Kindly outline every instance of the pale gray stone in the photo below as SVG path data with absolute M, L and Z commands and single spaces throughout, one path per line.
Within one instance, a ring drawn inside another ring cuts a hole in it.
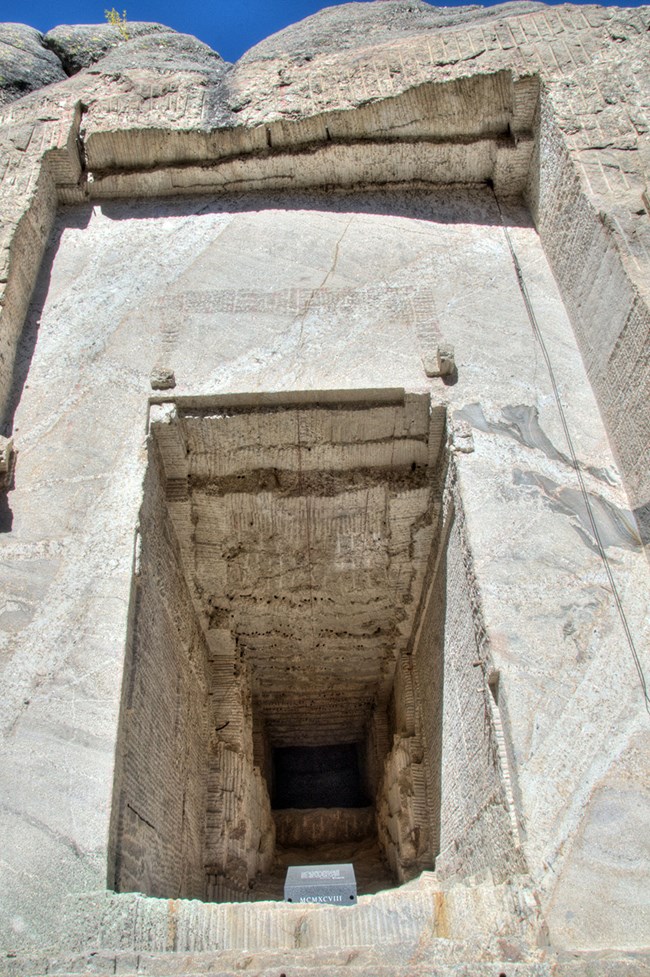
M 8 479 L 14 459 L 14 448 L 13 439 L 0 436 L 0 479 L 5 481 Z
M 12 974 L 106 972 L 321 972 L 546 975 L 635 975 L 648 970 L 646 896 L 650 882 L 647 716 L 631 641 L 646 675 L 649 628 L 647 564 L 650 226 L 645 212 L 648 10 L 511 4 L 453 11 L 391 0 L 327 10 L 258 46 L 233 67 L 195 41 L 158 28 L 120 44 L 76 75 L 13 102 L 1 112 L 0 379 L 4 429 L 19 453 L 12 490 L 2 493 L 0 592 L 3 736 L 0 763 L 4 964 Z M 357 745 L 363 787 L 374 806 L 375 836 L 356 838 L 368 819 L 340 811 L 283 824 L 297 849 L 279 844 L 273 804 L 274 749 Z M 342 920 L 334 908 L 277 906 L 277 874 L 308 840 L 330 838 L 337 825 L 354 839 L 323 842 L 324 860 L 353 861 L 361 895 Z M 422 371 L 428 353 L 449 344 L 458 349 L 462 369 L 430 382 Z M 176 375 L 176 387 L 151 395 L 152 363 Z
M 442 345 L 438 346 L 437 353 L 437 357 L 438 371 L 440 376 L 448 376 L 454 373 L 456 369 L 454 348 L 452 344 L 447 343 Z
M 114 45 L 99 63 L 100 70 L 107 73 L 140 68 L 150 71 L 173 72 L 190 72 L 204 75 L 216 81 L 222 76 L 228 65 L 221 56 L 207 45 L 192 36 L 163 28 L 155 31 L 143 31 L 124 42 Z
M 173 389 L 176 385 L 175 375 L 172 369 L 161 365 L 154 367 L 150 375 L 150 384 L 152 389 L 156 390 Z
M 425 353 L 423 357 L 423 361 L 425 372 L 428 377 L 447 377 L 453 375 L 456 369 L 454 346 L 447 343 L 438 346 L 434 356 L 429 353 Z
M 395 42 L 447 28 L 472 23 L 490 25 L 507 11 L 509 16 L 525 15 L 534 10 L 544 10 L 544 4 L 529 0 L 521 0 L 486 8 L 479 5 L 452 7 L 439 7 L 420 0 L 381 0 L 370 5 L 353 2 L 327 7 L 273 35 L 256 45 L 243 55 L 242 62 L 288 57 L 294 61 L 308 60 L 316 54 L 334 53 L 367 46 Z

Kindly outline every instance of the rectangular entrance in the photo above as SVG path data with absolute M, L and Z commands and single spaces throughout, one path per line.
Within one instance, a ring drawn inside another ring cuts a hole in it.
M 404 881 L 433 865 L 440 846 L 444 616 L 444 579 L 440 575 L 442 491 L 446 468 L 444 408 L 430 405 L 428 395 L 381 390 L 184 399 L 152 405 L 148 468 L 140 525 L 113 811 L 113 886 L 120 890 L 224 900 L 274 897 L 287 862 L 361 861 L 360 893 Z M 439 597 L 430 602 L 434 576 Z

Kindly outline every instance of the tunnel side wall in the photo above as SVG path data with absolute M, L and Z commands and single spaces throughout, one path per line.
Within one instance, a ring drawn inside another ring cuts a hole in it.
M 205 768 L 209 738 L 205 643 L 197 623 L 177 555 L 177 546 L 168 515 L 158 464 L 152 451 L 146 477 L 140 520 L 141 550 L 133 586 L 132 631 L 125 674 L 114 796 L 117 813 L 115 828 L 115 888 L 119 891 L 139 891 L 152 896 L 205 898 L 203 855 L 207 780 Z
M 488 871 L 501 881 L 524 867 L 514 836 L 489 699 L 484 627 L 471 557 L 465 537 L 463 511 L 458 487 L 453 480 L 449 492 L 441 546 L 423 612 L 421 627 L 414 650 L 414 671 L 426 767 L 428 803 L 432 837 L 437 855 L 436 868 L 441 875 L 479 875 Z

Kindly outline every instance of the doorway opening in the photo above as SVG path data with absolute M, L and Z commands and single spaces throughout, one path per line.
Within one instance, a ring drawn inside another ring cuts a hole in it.
M 461 574 L 456 575 L 457 596 L 448 607 L 442 491 L 447 469 L 444 407 L 430 405 L 429 395 L 380 390 L 182 399 L 152 405 L 148 467 L 140 523 L 113 805 L 111 885 L 119 891 L 219 900 L 280 898 L 286 864 L 354 861 L 361 894 L 402 882 L 433 866 L 443 846 L 458 852 L 456 835 L 477 822 L 485 797 L 472 765 L 483 755 L 484 705 L 472 720 L 478 745 L 465 760 L 443 749 L 443 688 L 459 654 L 476 663 L 476 639 L 470 626 L 449 641 L 447 615 L 471 606 Z M 443 794 L 442 775 L 446 755 L 449 771 L 446 781 L 467 795 L 467 810 Z M 469 742 L 465 717 L 448 717 L 449 741 Z M 441 832 L 441 809 L 447 803 L 452 838 Z
M 273 765 L 274 769 L 272 809 L 351 808 L 368 806 L 371 802 L 364 789 L 360 773 L 358 745 L 354 743 L 314 746 L 279 747 L 273 751 Z

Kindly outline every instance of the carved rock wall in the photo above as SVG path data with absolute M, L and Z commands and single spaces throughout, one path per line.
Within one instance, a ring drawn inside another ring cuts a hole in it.
M 206 859 L 211 891 L 220 898 L 246 897 L 249 882 L 270 867 L 274 844 L 269 805 L 273 748 L 357 744 L 371 762 L 366 777 L 372 799 L 388 745 L 376 732 L 384 724 L 391 695 L 402 703 L 403 685 L 394 686 L 395 663 L 409 641 L 419 603 L 422 578 L 436 530 L 438 469 L 443 429 L 441 408 L 429 412 L 428 398 L 363 392 L 338 402 L 332 393 L 274 403 L 203 407 L 160 405 L 151 428 L 164 462 L 166 503 L 176 531 L 185 577 L 209 647 L 212 742 L 209 766 Z M 402 879 L 433 863 L 422 781 L 417 812 L 406 801 L 413 793 L 411 759 L 396 755 L 397 772 L 387 760 L 383 791 L 393 795 L 392 781 L 399 776 L 407 826 L 389 843 L 396 876 Z M 303 846 L 317 843 L 310 822 L 304 826 Z M 413 853 L 414 818 L 424 832 Z M 343 814 L 339 842 L 350 841 Z M 386 828 L 386 817 L 380 804 L 377 821 Z M 335 820 L 322 828 L 330 836 Z
M 647 216 L 648 115 L 647 8 L 629 9 L 509 4 L 450 15 L 413 3 L 407 14 L 386 2 L 374 8 L 337 7 L 256 47 L 231 69 L 206 67 L 198 53 L 180 64 L 160 62 L 152 69 L 128 57 L 103 75 L 100 67 L 11 104 L 5 111 L 2 136 L 6 162 L 2 190 L 5 242 L 4 361 L 10 371 L 16 341 L 52 221 L 54 188 L 41 173 L 44 165 L 56 182 L 60 198 L 183 193 L 219 186 L 298 186 L 306 173 L 312 183 L 354 184 L 361 180 L 464 179 L 493 180 L 501 192 L 516 192 L 528 178 L 530 204 L 567 300 L 586 360 L 599 349 L 590 372 L 635 504 L 642 516 L 650 491 L 645 477 L 646 415 L 638 383 L 620 386 L 617 363 L 637 374 L 646 370 L 638 350 L 645 345 L 650 244 Z M 509 97 L 483 99 L 477 110 L 465 89 L 491 85 L 499 71 L 511 73 Z M 462 134 L 459 146 L 440 155 L 427 133 L 434 118 Z M 620 316 L 602 327 L 611 340 L 601 344 L 585 297 L 597 297 L 602 308 L 620 305 Z M 584 303 L 566 278 L 582 248 L 591 255 Z M 334 52 L 326 44 L 330 20 L 347 42 Z M 305 153 L 300 168 L 281 159 L 303 145 Z M 604 253 L 621 272 L 596 275 Z M 443 95 L 446 84 L 461 85 L 461 103 Z M 358 139 L 364 140 L 363 171 L 356 160 Z M 372 42 L 369 47 L 363 15 L 372 18 Z M 506 112 L 491 118 L 486 105 L 502 105 Z M 467 139 L 477 120 L 484 139 Z M 569 221 L 582 234 L 582 247 L 567 228 Z M 542 80 L 544 95 L 538 104 L 536 75 Z M 381 148 L 367 140 L 373 129 Z M 50 208 L 44 223 L 37 215 Z
M 186 585 L 179 568 L 178 547 L 162 496 L 158 464 L 154 456 L 148 469 L 140 520 L 140 540 L 132 599 L 132 632 L 124 679 L 121 726 L 113 799 L 113 837 L 108 872 L 117 891 L 137 891 L 169 897 L 204 898 L 206 889 L 204 862 L 207 789 L 205 766 L 210 732 L 206 643 L 191 608 Z
M 2 543 L 4 739 L 0 771 L 11 806 L 1 812 L 9 868 L 2 887 L 4 939 L 14 949 L 117 939 L 121 945 L 164 948 L 176 928 L 174 909 L 151 900 L 95 899 L 105 880 L 107 829 L 133 535 L 140 500 L 148 377 L 158 361 L 176 371 L 180 393 L 429 384 L 421 368 L 442 332 L 457 348 L 457 384 L 432 383 L 437 399 L 464 413 L 457 470 L 473 558 L 456 564 L 457 580 L 477 575 L 491 663 L 501 676 L 497 710 L 490 704 L 490 672 L 470 663 L 447 685 L 468 694 L 477 671 L 500 755 L 487 754 L 510 784 L 531 879 L 501 910 L 475 909 L 484 890 L 456 887 L 435 909 L 435 931 L 512 932 L 512 916 L 538 900 L 556 945 L 574 949 L 642 946 L 647 940 L 641 898 L 647 887 L 647 736 L 637 674 L 585 507 L 590 498 L 638 649 L 647 649 L 647 568 L 597 411 L 602 410 L 637 517 L 648 499 L 646 364 L 648 253 L 647 191 L 648 11 L 530 4 L 431 15 L 419 4 L 380 4 L 349 5 L 293 32 L 306 58 L 279 37 L 229 69 L 209 57 L 192 65 L 192 44 L 176 66 L 121 46 L 110 70 L 95 67 L 12 103 L 2 111 L 0 388 L 19 454 Z M 188 928 L 172 945 L 207 946 L 211 920 L 228 941 L 246 941 L 262 917 L 278 946 L 295 946 L 296 930 L 263 913 L 228 928 L 222 915 L 187 905 L 177 911 Z M 388 720 L 371 722 L 369 778 L 376 781 L 390 740 Z M 532 330 L 507 242 L 513 244 L 548 354 Z M 58 204 L 83 203 L 59 217 L 51 255 L 33 291 Z M 561 420 L 571 431 L 587 490 L 579 489 Z M 318 915 L 306 939 L 328 938 L 341 933 Z M 330 16 L 346 39 L 338 50 L 326 45 Z M 539 233 L 511 198 L 524 191 Z M 224 718 L 235 731 L 242 707 L 232 701 Z M 482 870 L 478 845 L 470 838 L 464 854 Z M 137 216 L 111 197 L 141 200 Z M 431 932 L 431 892 L 427 893 L 424 923 Z M 592 892 L 608 890 L 608 901 L 595 906 Z M 443 180 L 474 189 L 432 188 Z
M 648 247 L 649 201 L 642 181 L 647 179 L 649 157 L 647 107 L 627 108 L 632 132 L 623 129 L 620 115 L 613 117 L 614 105 L 621 109 L 631 93 L 643 94 L 643 76 L 610 72 L 606 84 L 605 108 L 591 132 L 581 131 L 581 121 L 573 121 L 574 106 L 563 105 L 564 118 L 555 118 L 548 94 L 544 94 L 540 107 L 539 147 L 531 171 L 531 200 L 536 222 L 570 314 L 585 364 L 612 441 L 626 475 L 627 487 L 646 543 L 650 532 L 649 498 L 650 444 L 647 409 L 650 398 L 650 322 L 648 276 Z M 633 160 L 638 154 L 641 170 L 635 174 Z M 589 72 L 589 85 L 598 84 Z M 563 130 L 578 127 L 567 137 Z
M 415 652 L 415 667 L 425 743 L 431 755 L 441 753 L 441 775 L 434 787 L 440 791 L 439 858 L 435 864 L 442 877 L 455 874 L 472 875 L 490 874 L 499 882 L 527 870 L 520 843 L 515 801 L 509 786 L 508 760 L 500 740 L 496 707 L 489 689 L 490 657 L 480 595 L 468 543 L 463 507 L 456 480 L 451 478 L 447 500 L 447 520 L 442 537 L 448 539 L 434 572 L 429 619 L 425 618 L 420 642 Z M 437 688 L 442 663 L 443 697 Z M 436 698 L 443 701 L 442 716 Z

